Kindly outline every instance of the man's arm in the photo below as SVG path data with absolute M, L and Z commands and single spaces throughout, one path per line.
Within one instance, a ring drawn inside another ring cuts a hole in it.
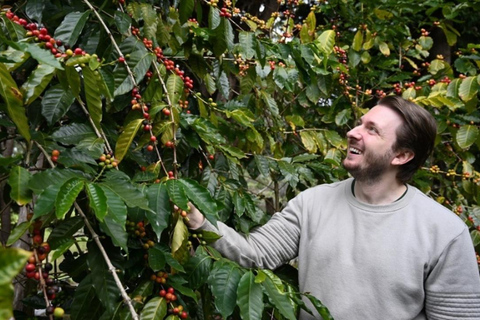
M 300 235 L 300 224 L 298 216 L 301 209 L 297 204 L 298 201 L 292 200 L 282 212 L 274 214 L 270 220 L 264 225 L 253 230 L 247 235 L 243 235 L 221 222 L 217 222 L 218 228 L 214 227 L 192 204 L 187 224 L 191 230 L 202 230 L 213 231 L 223 237 L 211 245 L 226 257 L 237 262 L 244 267 L 256 267 L 273 269 L 290 260 L 296 257 L 298 253 L 298 246 Z
M 480 319 L 480 279 L 478 267 L 475 257 L 475 253 L 467 227 L 461 234 L 451 241 L 442 253 L 438 261 L 428 276 L 425 285 L 426 302 L 425 306 L 428 319 Z

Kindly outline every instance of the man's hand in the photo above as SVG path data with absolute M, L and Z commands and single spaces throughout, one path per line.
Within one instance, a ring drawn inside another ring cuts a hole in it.
M 205 218 L 203 214 L 191 203 L 189 203 L 190 210 L 187 214 L 188 219 L 184 219 L 186 220 L 186 224 L 189 228 L 194 230 L 199 228 L 200 227 L 204 224 Z

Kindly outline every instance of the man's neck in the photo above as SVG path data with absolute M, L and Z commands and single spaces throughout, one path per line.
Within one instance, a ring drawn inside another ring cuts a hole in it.
M 355 180 L 354 190 L 354 194 L 357 199 L 361 201 L 369 204 L 380 205 L 392 203 L 399 199 L 405 193 L 407 188 L 406 185 L 400 182 L 396 179 L 384 179 L 371 183 L 366 183 L 361 181 Z

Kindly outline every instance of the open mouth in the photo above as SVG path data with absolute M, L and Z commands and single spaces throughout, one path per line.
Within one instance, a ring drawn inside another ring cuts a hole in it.
M 350 147 L 349 150 L 350 153 L 358 155 L 361 155 L 362 153 L 359 149 L 352 147 Z

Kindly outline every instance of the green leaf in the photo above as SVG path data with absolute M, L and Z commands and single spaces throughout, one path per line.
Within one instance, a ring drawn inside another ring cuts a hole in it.
M 383 55 L 388 57 L 390 54 L 390 50 L 387 43 L 386 43 L 382 41 L 382 42 L 379 43 L 379 49 L 380 51 Z
M 42 0 L 31 0 L 26 3 L 25 12 L 28 17 L 32 20 L 34 20 L 39 23 L 42 22 L 43 11 L 45 7 L 45 2 Z
M 114 245 L 123 249 L 128 253 L 128 244 L 127 246 L 128 238 L 128 234 L 125 229 L 125 221 L 121 222 L 122 221 L 117 221 L 118 217 L 118 213 L 115 217 L 111 215 L 107 215 L 104 219 L 100 224 L 101 229 L 110 237 Z M 125 217 L 126 215 L 126 209 L 125 211 Z
M 140 320 L 163 320 L 164 318 L 167 314 L 167 304 L 166 300 L 162 297 L 154 297 L 148 301 L 140 314 Z
M 89 124 L 79 123 L 71 123 L 73 124 L 62 126 L 50 136 L 56 141 L 67 144 L 78 144 L 85 140 L 92 139 L 96 139 L 97 137 L 93 129 Z
M 273 306 L 287 319 L 295 320 L 296 318 L 292 304 L 290 300 L 287 295 L 279 290 L 270 277 L 266 277 L 264 282 L 262 283 L 264 290 Z
M 278 106 L 274 98 L 268 93 L 264 91 L 261 91 L 261 97 L 262 99 L 265 103 L 270 111 L 272 115 L 272 116 L 277 117 L 279 116 L 279 111 Z
M 152 62 L 154 58 L 153 54 L 146 50 L 137 50 L 132 53 L 128 59 L 128 64 L 132 70 L 135 77 L 136 82 L 139 83 L 142 81 Z
M 208 279 L 208 283 L 215 298 L 215 305 L 217 309 L 224 318 L 226 318 L 232 314 L 236 305 L 238 284 L 242 275 L 242 273 L 238 267 L 232 263 L 216 262 Z
M 24 104 L 29 105 L 39 97 L 41 93 L 45 90 L 54 76 L 55 68 L 49 65 L 39 64 L 35 70 L 30 74 L 27 80 L 20 89 L 24 96 Z
M 57 184 L 50 187 L 41 192 L 35 203 L 34 211 L 34 215 L 32 219 L 36 219 L 48 214 L 54 209 L 57 196 L 61 186 L 61 184 Z
M 332 53 L 335 42 L 335 31 L 333 30 L 326 30 L 319 36 L 315 42 L 318 47 L 324 54 L 328 55 Z
M 317 298 L 309 294 L 305 294 L 305 295 L 310 301 L 313 304 L 317 311 L 319 313 L 323 320 L 333 320 L 333 318 L 330 314 L 329 311 L 326 306 L 321 303 Z
M 95 184 L 87 183 L 86 186 L 87 196 L 88 194 L 90 208 L 93 210 L 98 220 L 102 221 L 107 213 L 107 199 L 101 187 Z
M 89 274 L 78 285 L 75 290 L 70 312 L 70 316 L 72 320 L 83 320 L 94 319 L 98 317 L 99 311 L 101 305 L 96 295 L 94 286 L 92 280 L 91 274 Z
M 80 217 L 76 216 L 71 218 L 65 219 L 62 223 L 57 225 L 52 231 L 47 241 L 50 245 L 52 250 L 54 250 L 70 240 L 70 239 L 78 230 L 84 226 L 84 220 Z
M 12 282 L 14 278 L 21 270 L 24 266 L 27 259 L 31 254 L 31 252 L 16 248 L 6 248 L 0 247 L 0 295 L 3 299 L 0 299 L 0 318 L 5 319 L 9 319 L 13 316 L 12 309 L 14 297 L 14 292 Z
M 262 285 L 255 282 L 255 276 L 252 271 L 247 271 L 241 278 L 238 284 L 237 293 L 237 305 L 239 306 L 241 318 L 244 320 L 248 320 L 261 319 L 264 307 L 263 298 L 263 294 Z
M 475 229 L 470 232 L 470 233 L 472 241 L 474 246 L 476 246 L 480 244 L 480 231 L 479 231 Z
M 151 225 L 157 237 L 158 242 L 164 229 L 168 228 L 168 224 L 171 213 L 171 208 L 167 188 L 165 184 L 154 184 L 147 188 L 147 197 L 149 205 L 151 211 L 147 211 L 146 214 L 147 218 Z
M 299 179 L 296 171 L 294 166 L 289 163 L 285 161 L 278 161 L 278 166 L 282 175 L 283 175 L 285 180 L 294 188 L 295 188 L 299 181 Z
M 84 82 L 84 87 L 87 105 L 89 113 L 96 127 L 99 129 L 101 128 L 102 114 L 102 103 L 99 83 L 98 82 L 99 75 L 97 76 L 94 71 L 87 67 L 82 69 L 82 71 Z
M 63 88 L 60 84 L 58 84 L 49 88 L 44 95 L 42 102 L 42 114 L 46 119 L 49 125 L 52 125 L 63 117 L 73 103 L 75 98 L 72 92 Z
M 216 29 L 220 24 L 222 20 L 221 21 L 220 13 L 219 9 L 213 6 L 210 6 L 209 16 L 208 17 L 208 21 L 209 29 L 212 30 Z
M 129 15 L 125 13 L 120 11 L 116 11 L 114 17 L 115 23 L 120 33 L 125 34 L 130 29 L 132 20 Z
M 62 244 L 53 252 L 51 260 L 54 261 L 60 257 L 72 247 L 76 242 L 74 239 L 69 239 L 69 240 Z
M 356 51 L 360 51 L 362 49 L 363 41 L 363 32 L 360 30 L 358 30 L 355 35 L 354 38 L 352 45 L 352 49 Z
M 10 174 L 8 182 L 11 188 L 10 192 L 10 196 L 12 200 L 16 201 L 17 204 L 21 206 L 29 203 L 32 199 L 32 193 L 30 189 L 28 189 L 28 185 L 31 175 L 28 170 L 24 168 L 19 166 L 15 166 L 10 170 Z
M 180 0 L 178 7 L 180 21 L 182 24 L 186 22 L 192 15 L 194 8 L 195 4 L 194 0 Z
M 61 64 L 60 63 L 49 50 L 42 49 L 39 44 L 26 44 L 26 45 L 22 43 L 21 45 L 23 49 L 27 52 L 36 60 L 40 63 L 52 66 L 56 68 L 57 69 L 63 70 L 63 68 Z
M 183 223 L 183 218 L 180 217 L 177 222 L 173 231 L 172 242 L 171 247 L 172 255 L 177 261 L 181 262 L 185 262 L 188 257 L 188 251 L 187 246 L 189 234 L 188 229 L 184 222 Z
M 176 104 L 182 96 L 184 88 L 184 84 L 182 80 L 179 76 L 175 74 L 171 74 L 168 78 L 166 84 L 167 91 L 169 99 L 172 104 Z
M 256 39 L 254 33 L 250 32 L 241 31 L 239 34 L 239 40 L 240 48 L 242 55 L 245 59 L 251 59 L 255 56 L 256 50 L 255 51 L 256 43 Z
M 192 202 L 205 216 L 212 224 L 216 225 L 217 217 L 217 213 L 218 209 L 215 201 L 210 194 L 207 189 L 199 184 L 195 180 L 187 179 L 178 179 L 179 183 L 182 185 L 185 192 L 187 196 Z
M 59 219 L 63 219 L 67 212 L 69 211 L 76 199 L 79 194 L 83 189 L 84 185 L 84 181 L 77 178 L 72 178 L 66 182 L 62 185 L 56 199 L 55 205 L 56 209 L 56 217 Z
M 457 132 L 456 137 L 456 141 L 461 148 L 464 149 L 468 149 L 477 139 L 479 135 L 479 130 L 476 126 L 472 125 L 463 125 Z
M 132 183 L 130 179 L 127 175 L 120 171 L 111 171 L 105 174 L 106 178 L 102 186 L 109 189 L 121 198 L 125 202 L 127 206 L 132 207 L 138 207 L 148 211 L 150 209 L 148 206 L 148 201 L 146 197 L 141 190 L 140 190 Z
M 113 191 L 105 185 L 100 185 L 105 194 L 107 198 L 108 213 L 106 217 L 110 217 L 122 225 L 124 225 L 126 221 L 127 213 L 127 208 L 120 196 Z
M 91 279 L 98 297 L 107 311 L 113 312 L 117 301 L 120 296 L 120 292 L 110 271 L 100 250 L 95 242 L 89 242 L 87 247 L 88 249 L 87 261 L 91 271 Z
M 124 130 L 118 138 L 117 143 L 115 149 L 115 156 L 118 161 L 122 161 L 128 151 L 133 140 L 138 131 L 142 124 L 143 119 L 135 119 L 130 122 L 126 125 Z
M 155 246 L 156 247 L 149 248 L 148 251 L 148 263 L 150 268 L 155 272 L 162 270 L 165 267 L 166 261 L 165 255 L 162 250 Z
M 20 134 L 29 142 L 30 140 L 30 135 L 28 121 L 23 104 L 23 97 L 16 84 L 6 67 L 3 63 L 0 63 L 0 96 L 2 96 L 6 105 L 6 109 L 8 117 L 14 122 Z
M 317 151 L 317 146 L 315 140 L 315 133 L 312 134 L 311 132 L 307 131 L 301 131 L 300 134 L 301 139 L 304 146 L 310 153 L 316 153 Z
M 6 246 L 10 246 L 12 245 L 24 235 L 28 230 L 31 225 L 31 221 L 24 221 L 16 226 L 9 235 Z
M 75 45 L 88 19 L 90 11 L 86 11 L 82 13 L 80 12 L 71 12 L 67 14 L 61 23 L 56 29 L 54 34 L 54 38 L 57 39 L 62 40 L 62 42 L 72 47 Z
M 477 95 L 478 91 L 479 85 L 477 81 L 476 76 L 472 76 L 464 78 L 460 85 L 458 93 L 461 99 L 466 102 L 470 101 L 471 99 Z
M 175 204 L 180 208 L 187 211 L 189 210 L 188 203 L 188 199 L 182 184 L 176 179 L 169 179 L 166 183 L 167 190 L 171 201 Z
M 203 246 L 198 246 L 195 256 L 191 257 L 185 266 L 188 277 L 189 286 L 194 290 L 200 288 L 204 284 L 205 284 L 209 276 L 212 265 L 212 259 L 206 251 Z

